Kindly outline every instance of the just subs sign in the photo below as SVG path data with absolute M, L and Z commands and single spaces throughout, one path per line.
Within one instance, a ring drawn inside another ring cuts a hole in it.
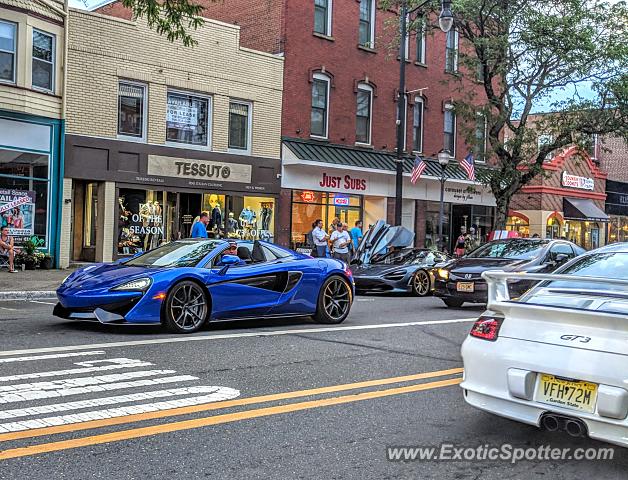
M 166 156 L 152 155 L 148 155 L 147 174 L 151 176 L 157 176 L 172 177 L 199 180 L 210 180 L 222 182 L 247 183 L 251 183 L 252 177 L 252 165 L 192 159 L 176 158 Z

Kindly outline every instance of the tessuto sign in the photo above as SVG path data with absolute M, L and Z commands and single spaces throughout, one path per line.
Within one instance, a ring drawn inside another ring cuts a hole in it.
M 154 155 L 148 155 L 147 175 L 174 177 L 201 180 L 213 180 L 224 182 L 251 183 L 252 166 L 250 165 L 211 161 L 179 158 Z
M 570 175 L 565 170 L 562 174 L 561 184 L 565 187 L 587 190 L 594 190 L 594 179 L 592 178 L 582 177 L 574 175 Z
M 323 173 L 321 181 L 319 183 L 320 187 L 334 189 L 361 191 L 366 191 L 367 187 L 367 180 L 365 179 L 354 177 L 348 174 L 343 176 L 331 176 L 326 173 Z

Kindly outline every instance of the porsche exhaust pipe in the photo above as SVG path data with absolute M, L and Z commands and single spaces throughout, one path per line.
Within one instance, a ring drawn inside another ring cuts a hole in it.
M 540 424 L 546 431 L 554 432 L 560 430 L 565 432 L 573 437 L 585 437 L 589 434 L 585 423 L 581 420 L 576 418 L 550 413 L 546 413 L 541 417 Z
M 585 424 L 580 420 L 568 419 L 565 423 L 565 430 L 570 436 L 575 437 L 585 437 L 587 434 L 587 430 Z
M 546 430 L 552 432 L 559 430 L 560 424 L 558 417 L 552 414 L 545 414 L 541 419 L 541 426 Z

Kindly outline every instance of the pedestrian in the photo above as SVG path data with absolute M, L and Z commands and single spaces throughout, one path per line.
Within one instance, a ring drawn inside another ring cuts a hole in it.
M 348 264 L 350 263 L 349 249 L 349 245 L 351 242 L 351 238 L 348 232 L 345 229 L 341 221 L 336 224 L 336 231 L 332 233 L 330 240 L 332 243 L 332 257 Z
M 191 232 L 191 238 L 208 238 L 207 227 L 208 222 L 209 224 L 209 216 L 207 212 L 201 212 L 199 219 L 193 226 Z
M 329 233 L 332 234 L 336 231 L 336 226 L 339 222 L 340 224 L 340 219 L 337 217 L 335 217 L 332 221 L 332 222 L 329 228 Z
M 9 229 L 6 225 L 0 229 L 0 256 L 8 259 L 9 267 L 9 273 L 18 273 L 14 268 L 15 248 L 14 243 L 14 239 L 9 234 Z
M 351 229 L 350 234 L 351 237 L 354 250 L 358 250 L 357 249 L 361 240 L 363 236 L 363 233 L 362 228 L 363 224 L 361 220 L 359 220 L 355 222 L 355 226 Z
M 323 222 L 321 219 L 317 219 L 312 225 L 312 236 L 314 244 L 314 248 L 312 252 L 312 256 L 317 257 L 326 257 L 327 241 L 328 237 L 327 233 L 323 229 Z
M 469 232 L 465 237 L 464 249 L 464 253 L 467 254 L 474 250 L 478 247 L 478 242 L 475 233 L 475 227 L 470 227 Z
M 462 257 L 465 253 L 466 230 L 465 226 L 461 227 L 461 232 L 458 238 L 457 238 L 455 247 L 454 251 L 454 255 L 457 257 Z
M 540 238 L 540 235 L 538 233 L 534 233 L 532 236 L 532 238 Z

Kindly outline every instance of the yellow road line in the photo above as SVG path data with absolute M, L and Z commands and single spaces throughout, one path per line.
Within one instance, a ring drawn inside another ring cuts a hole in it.
M 108 419 L 90 421 L 86 422 L 34 429 L 17 432 L 0 434 L 0 442 L 90 429 L 168 417 L 254 404 L 337 392 L 347 390 L 418 380 L 462 373 L 462 368 L 450 369 L 382 379 L 303 390 L 251 397 L 186 407 L 182 407 L 159 411 L 143 413 Z
M 402 394 L 451 386 L 461 383 L 462 379 L 460 377 L 450 379 L 382 390 L 372 391 L 337 397 L 328 398 L 249 410 L 233 413 L 212 416 L 120 431 L 74 439 L 29 446 L 0 451 L 0 460 L 22 457 L 83 447 L 138 438 L 232 422 L 305 410 Z

